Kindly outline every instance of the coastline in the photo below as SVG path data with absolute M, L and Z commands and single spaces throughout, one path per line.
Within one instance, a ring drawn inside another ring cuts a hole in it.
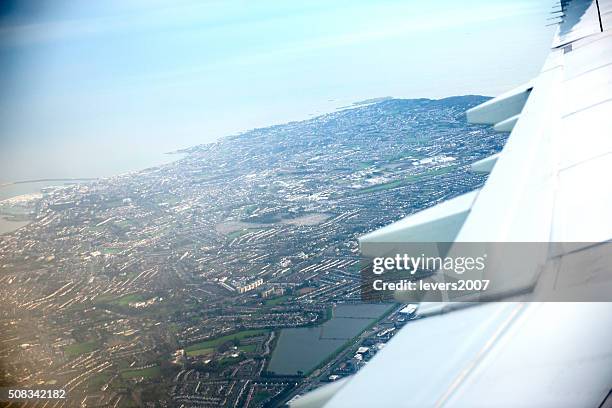
M 85 177 L 83 178 L 45 178 L 26 180 L 22 180 L 4 183 L 0 184 L 0 188 L 8 187 L 9 186 L 19 184 L 41 183 L 46 182 L 65 182 L 88 181 L 92 181 L 99 180 L 99 177 Z

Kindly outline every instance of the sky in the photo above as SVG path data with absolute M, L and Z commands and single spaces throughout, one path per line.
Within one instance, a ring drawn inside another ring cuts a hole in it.
M 20 0 L 14 8 L 8 0 L 0 9 L 0 182 L 41 178 L 110 176 L 161 162 L 165 152 L 204 143 L 249 129 L 313 117 L 364 99 L 387 96 L 402 98 L 436 98 L 466 94 L 497 95 L 536 76 L 548 52 L 554 28 L 545 27 L 553 2 L 534 0 L 441 0 L 437 1 L 401 0 L 249 0 L 196 1 L 180 0 L 108 0 L 103 2 L 84 0 Z

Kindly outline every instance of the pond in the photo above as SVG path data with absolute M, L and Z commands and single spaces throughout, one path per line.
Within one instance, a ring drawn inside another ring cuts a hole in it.
M 282 329 L 267 370 L 279 375 L 297 375 L 299 371 L 305 374 L 314 369 L 329 357 L 337 352 L 346 342 L 359 334 L 388 311 L 395 304 L 341 304 L 334 308 L 332 318 L 323 324 L 313 327 Z

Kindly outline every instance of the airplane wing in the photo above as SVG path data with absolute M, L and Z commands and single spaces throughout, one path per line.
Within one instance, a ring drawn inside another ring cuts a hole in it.
M 483 188 L 408 217 L 360 238 L 362 248 L 373 242 L 447 241 L 452 242 L 534 242 L 547 244 L 525 279 L 514 284 L 537 283 L 526 288 L 533 290 L 547 280 L 556 284 L 563 281 L 600 288 L 601 301 L 612 296 L 609 255 L 603 249 L 612 238 L 612 101 L 612 0 L 560 0 L 561 19 L 548 57 L 539 75 L 528 83 L 469 110 L 467 116 L 469 122 L 491 124 L 496 130 L 512 132 L 501 153 L 473 164 L 471 170 L 490 173 Z M 535 302 L 527 296 L 512 297 L 514 287 L 506 290 L 497 294 L 503 302 L 471 304 L 443 303 L 420 305 L 419 312 L 423 317 L 410 322 L 393 337 L 385 347 L 355 375 L 308 393 L 292 402 L 291 407 L 417 407 L 442 406 L 477 407 L 481 406 L 526 407 L 612 407 L 612 302 Z M 600 250 L 598 265 L 586 262 L 578 255 Z

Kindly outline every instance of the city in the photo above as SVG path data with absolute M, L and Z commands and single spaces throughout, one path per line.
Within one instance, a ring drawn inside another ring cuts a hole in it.
M 407 215 L 482 186 L 486 176 L 468 171 L 468 164 L 500 151 L 508 135 L 484 126 L 467 124 L 464 111 L 489 99 L 481 96 L 462 96 L 437 100 L 380 98 L 308 120 L 258 129 L 174 153 L 176 162 L 124 175 L 44 189 L 43 194 L 0 202 L 0 214 L 16 217 L 28 225 L 0 237 L 0 295 L 4 300 L 0 314 L 0 384 L 66 389 L 68 400 L 32 401 L 27 406 L 59 407 L 72 405 L 126 407 L 130 406 L 239 407 L 279 406 L 320 384 L 351 375 L 375 355 L 402 325 L 410 324 L 411 311 L 401 304 L 370 304 L 361 302 L 357 237 Z

